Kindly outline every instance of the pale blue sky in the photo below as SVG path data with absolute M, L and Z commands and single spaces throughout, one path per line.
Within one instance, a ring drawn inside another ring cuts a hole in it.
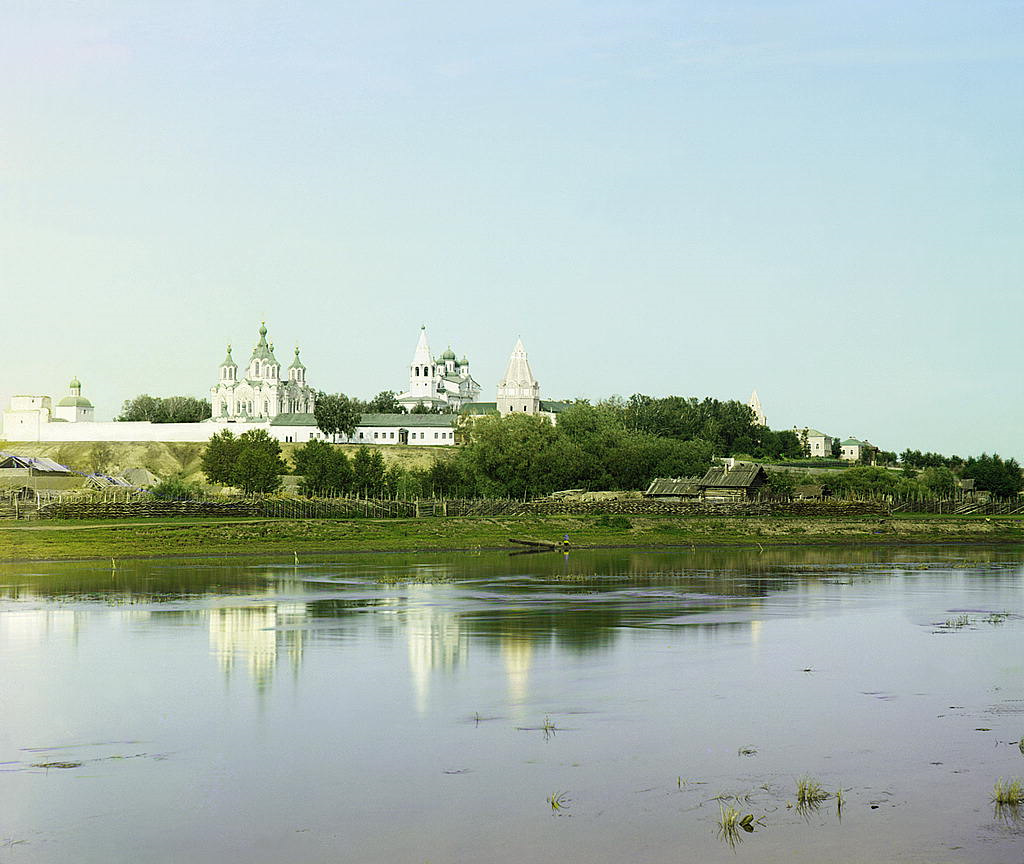
M 5 2 L 0 7 L 0 290 L 4 305 L 0 401 L 17 392 L 62 394 L 75 373 L 105 419 L 137 393 L 206 395 L 229 340 L 244 361 L 264 318 L 282 360 L 299 341 L 313 386 L 365 396 L 404 386 L 420 323 L 427 323 L 433 349 L 467 353 L 489 399 L 519 334 L 547 399 L 645 392 L 746 399 L 756 386 L 773 428 L 807 424 L 843 437 L 867 437 L 882 447 L 1024 456 L 1021 327 L 1024 314 L 1024 5 L 1020 2 L 387 2 Z

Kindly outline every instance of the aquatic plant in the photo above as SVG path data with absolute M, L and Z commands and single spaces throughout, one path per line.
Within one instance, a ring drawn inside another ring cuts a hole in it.
M 738 750 L 738 756 L 752 756 L 757 754 L 758 750 L 754 747 L 740 747 Z
M 948 629 L 959 629 L 970 624 L 970 617 L 966 614 L 961 614 L 961 615 L 951 618 L 946 619 L 942 626 Z
M 797 780 L 797 787 L 796 794 L 798 807 L 816 809 L 820 804 L 830 796 L 824 789 L 818 780 L 806 775 Z
M 1001 778 L 996 781 L 991 801 L 997 805 L 1013 807 L 1018 807 L 1024 803 L 1024 783 L 1019 779 L 1005 781 Z
M 1010 616 L 1008 612 L 996 613 L 998 612 L 993 612 L 982 619 L 985 622 L 993 625 L 999 625 L 1005 622 L 1005 620 Z
M 720 804 L 720 815 L 717 826 L 719 838 L 728 844 L 731 848 L 735 848 L 737 843 L 743 839 L 740 833 L 740 821 L 742 817 L 741 812 L 732 807 L 726 807 Z
M 556 791 L 546 799 L 553 812 L 558 812 L 564 809 L 567 809 L 571 802 L 566 792 Z

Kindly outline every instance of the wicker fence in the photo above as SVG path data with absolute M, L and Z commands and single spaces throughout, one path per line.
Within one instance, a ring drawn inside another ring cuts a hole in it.
M 890 510 L 886 503 L 867 501 L 733 502 L 724 503 L 674 502 L 639 499 L 586 502 L 559 500 L 526 501 L 503 499 L 435 499 L 418 501 L 342 498 L 303 498 L 279 497 L 192 501 L 159 501 L 151 499 L 132 501 L 95 500 L 68 497 L 43 504 L 34 515 L 43 519 L 111 519 L 188 517 L 338 519 L 442 518 L 468 516 L 494 517 L 498 516 L 557 515 L 595 516 L 603 515 L 748 517 L 753 516 L 852 516 L 888 514 Z

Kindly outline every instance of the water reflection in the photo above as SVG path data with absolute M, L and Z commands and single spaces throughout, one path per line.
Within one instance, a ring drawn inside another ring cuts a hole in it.
M 210 645 L 226 676 L 230 677 L 240 660 L 259 692 L 269 687 L 279 660 L 283 657 L 290 665 L 293 673 L 298 674 L 302 659 L 305 636 L 303 626 L 308 618 L 306 603 L 288 603 L 284 604 L 269 604 L 252 607 L 228 607 L 211 609 L 208 613 Z

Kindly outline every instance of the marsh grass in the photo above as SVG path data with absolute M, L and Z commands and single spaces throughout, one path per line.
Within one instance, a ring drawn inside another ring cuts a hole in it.
M 995 809 L 995 816 L 1008 822 L 1013 823 L 1020 822 L 1024 816 L 1022 809 L 1024 802 L 1024 783 L 1018 779 L 1005 781 L 1001 778 L 996 781 L 991 799 Z
M 806 810 L 816 810 L 822 802 L 828 799 L 829 795 L 822 786 L 820 782 L 810 776 L 806 775 L 797 780 L 796 798 L 797 797 L 797 807 Z
M 720 814 L 717 827 L 719 838 L 733 849 L 742 839 L 740 832 L 740 822 L 743 817 L 739 810 L 720 804 Z
M 1018 807 L 1024 804 L 1024 783 L 1019 779 L 1005 781 L 1001 778 L 996 781 L 991 801 L 997 805 L 1013 807 Z
M 952 629 L 957 630 L 969 625 L 971 621 L 970 617 L 966 614 L 962 614 L 951 618 L 947 618 L 941 626 L 947 629 Z

